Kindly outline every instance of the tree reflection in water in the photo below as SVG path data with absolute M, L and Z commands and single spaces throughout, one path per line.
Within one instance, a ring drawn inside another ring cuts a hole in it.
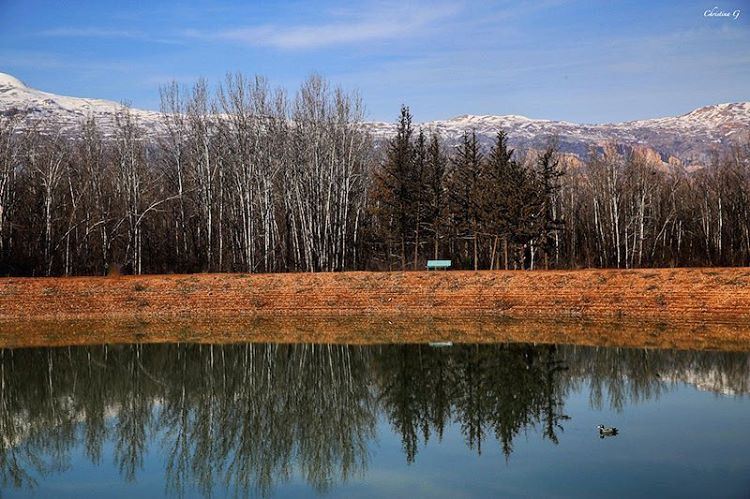
M 224 345 L 175 344 L 0 350 L 0 484 L 4 487 L 33 487 L 38 479 L 69 468 L 74 447 L 82 446 L 91 462 L 99 465 L 104 457 L 105 443 L 112 442 L 115 461 L 124 480 L 135 480 L 150 447 L 163 455 L 167 492 L 180 495 L 193 486 L 206 496 L 219 488 L 238 494 L 268 495 L 276 485 L 298 475 L 319 492 L 365 473 L 378 418 L 382 414 L 401 437 L 407 463 L 415 461 L 419 448 L 434 438 L 441 439 L 447 425 L 459 426 L 468 447 L 479 453 L 493 438 L 509 458 L 516 435 L 533 428 L 556 445 L 566 419 L 564 403 L 569 393 L 588 387 L 592 406 L 621 409 L 627 404 L 655 398 L 680 380 L 718 391 L 748 393 L 748 354 L 524 345 L 458 345 L 448 348 L 432 348 L 426 345 L 355 346 L 254 344 Z

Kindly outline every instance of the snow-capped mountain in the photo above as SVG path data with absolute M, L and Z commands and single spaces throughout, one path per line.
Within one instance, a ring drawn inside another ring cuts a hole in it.
M 18 79 L 5 73 L 0 73 L 0 115 L 8 116 L 21 115 L 26 123 L 33 124 L 58 126 L 65 130 L 72 130 L 78 127 L 88 116 L 93 116 L 105 129 L 114 125 L 115 117 L 123 108 L 122 104 L 105 100 L 62 96 L 37 90 L 28 87 Z M 159 127 L 161 116 L 158 112 L 136 109 L 131 109 L 140 124 L 148 129 L 155 129 Z
M 591 147 L 600 147 L 611 142 L 634 149 L 653 150 L 665 164 L 674 158 L 686 163 L 702 163 L 715 152 L 750 139 L 750 101 L 707 106 L 678 117 L 670 117 L 609 124 L 579 124 L 563 121 L 533 119 L 522 116 L 463 115 L 452 119 L 429 122 L 420 125 L 426 130 L 437 132 L 450 143 L 457 143 L 467 131 L 475 130 L 481 143 L 485 146 L 490 146 L 498 130 L 508 131 L 510 145 L 523 149 L 543 149 L 550 139 L 555 138 L 561 150 L 581 157 L 585 156 Z M 370 129 L 375 136 L 387 137 L 394 133 L 396 124 L 378 122 L 370 124 Z
M 482 144 L 489 147 L 499 129 L 508 132 L 511 146 L 522 149 L 542 149 L 551 138 L 555 138 L 561 150 L 579 157 L 585 156 L 591 147 L 600 147 L 608 143 L 642 150 L 666 163 L 675 161 L 687 164 L 703 163 L 716 152 L 750 139 L 750 101 L 706 106 L 680 116 L 606 124 L 579 124 L 563 121 L 533 119 L 522 116 L 464 115 L 449 119 L 423 123 L 416 126 L 440 134 L 449 145 L 457 143 L 465 132 L 475 130 Z M 21 114 L 28 123 L 50 124 L 72 130 L 89 115 L 93 115 L 105 129 L 113 124 L 115 115 L 123 106 L 111 101 L 60 96 L 30 88 L 12 76 L 0 72 L 0 114 L 7 116 Z M 140 125 L 157 134 L 160 127 L 161 114 L 154 111 L 131 109 Z M 378 139 L 385 139 L 395 132 L 395 123 L 369 122 L 363 125 Z

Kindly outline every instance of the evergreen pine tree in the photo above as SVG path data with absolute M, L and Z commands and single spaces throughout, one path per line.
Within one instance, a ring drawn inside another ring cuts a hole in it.
M 427 151 L 426 172 L 425 177 L 427 186 L 428 202 L 427 219 L 426 221 L 433 238 L 433 258 L 438 260 L 439 256 L 440 241 L 446 216 L 447 206 L 447 198 L 445 190 L 445 183 L 447 172 L 447 159 L 444 153 L 439 139 L 436 133 L 432 133 Z
M 513 158 L 514 151 L 508 147 L 507 135 L 500 131 L 486 163 L 487 175 L 489 179 L 487 213 L 489 230 L 503 239 L 504 266 L 508 268 L 509 258 L 509 251 L 514 254 L 515 266 L 524 266 L 524 255 L 540 232 L 540 215 L 543 208 L 541 192 L 536 172 L 525 167 Z
M 425 135 L 421 127 L 414 146 L 413 163 L 409 185 L 410 193 L 410 202 L 412 206 L 414 246 L 413 251 L 413 267 L 416 271 L 418 266 L 421 229 L 425 221 L 425 215 L 429 193 L 427 189 L 427 148 Z
M 479 265 L 478 258 L 479 233 L 484 218 L 486 181 L 483 169 L 483 156 L 475 133 L 473 130 L 470 134 L 465 132 L 462 143 L 457 147 L 456 153 L 453 159 L 454 169 L 451 181 L 451 191 L 456 219 L 456 228 L 460 236 L 466 241 L 472 241 L 473 251 L 472 258 L 474 270 L 478 270 Z M 467 247 L 465 253 L 469 253 Z
M 508 191 L 513 170 L 519 166 L 511 159 L 515 150 L 508 148 L 507 136 L 504 131 L 499 131 L 495 142 L 485 163 L 486 173 L 488 179 L 487 198 L 485 213 L 487 220 L 487 229 L 494 235 L 490 260 L 490 268 L 494 268 L 497 252 L 498 239 L 502 239 L 503 262 L 506 269 L 508 265 L 508 239 L 511 233 L 511 227 L 514 221 L 509 218 L 511 210 L 509 204 L 513 194 Z
M 412 184 L 413 176 L 414 156 L 412 117 L 408 107 L 402 106 L 396 133 L 394 137 L 388 141 L 385 160 L 376 174 L 374 198 L 378 201 L 375 214 L 378 219 L 382 238 L 387 242 L 387 259 L 390 265 L 393 244 L 398 244 L 402 270 L 406 269 L 406 244 L 413 227 L 413 198 L 414 190 Z
M 548 267 L 549 255 L 554 254 L 557 261 L 558 235 L 559 231 L 563 229 L 564 223 L 558 216 L 557 198 L 561 187 L 560 179 L 564 174 L 559 168 L 559 161 L 555 145 L 551 143 L 537 159 L 537 172 L 539 179 L 539 186 L 542 205 L 540 226 L 541 232 L 539 240 L 539 247 L 544 251 L 545 267 Z

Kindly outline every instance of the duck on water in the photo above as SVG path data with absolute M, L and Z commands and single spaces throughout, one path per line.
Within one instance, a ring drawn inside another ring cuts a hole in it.
M 601 424 L 597 426 L 599 433 L 600 438 L 615 436 L 619 433 L 618 429 L 615 427 L 607 427 Z

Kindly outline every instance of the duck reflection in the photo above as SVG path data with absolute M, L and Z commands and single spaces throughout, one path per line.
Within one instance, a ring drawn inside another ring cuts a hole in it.
M 149 451 L 162 457 L 167 492 L 178 496 L 193 488 L 208 496 L 220 490 L 235 494 L 269 495 L 278 484 L 300 476 L 319 493 L 366 472 L 379 418 L 384 418 L 401 438 L 405 460 L 412 463 L 431 438 L 440 440 L 449 424 L 459 427 L 467 446 L 480 454 L 484 445 L 498 445 L 509 459 L 517 434 L 533 429 L 556 445 L 566 420 L 565 400 L 573 390 L 589 389 L 591 406 L 621 409 L 629 403 L 655 398 L 679 381 L 723 393 L 748 393 L 748 354 L 593 348 L 568 346 L 498 345 L 455 345 L 439 349 L 421 345 L 374 346 L 249 344 L 227 345 L 172 344 L 0 350 L 0 484 L 4 487 L 34 487 L 38 480 L 71 467 L 71 456 L 82 449 L 93 464 L 113 458 L 123 480 L 135 481 Z

